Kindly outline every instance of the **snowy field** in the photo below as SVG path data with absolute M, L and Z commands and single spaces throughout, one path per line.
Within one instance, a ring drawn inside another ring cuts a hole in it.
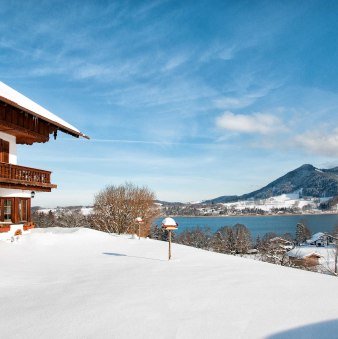
M 174 261 L 167 261 L 167 243 L 144 239 L 132 239 L 128 236 L 114 236 L 88 229 L 37 229 L 13 243 L 0 242 L 1 288 L 1 299 L 0 338 L 7 338 L 153 338 L 338 338 L 338 278 L 269 264 L 242 258 L 213 253 L 175 244 L 173 248 Z

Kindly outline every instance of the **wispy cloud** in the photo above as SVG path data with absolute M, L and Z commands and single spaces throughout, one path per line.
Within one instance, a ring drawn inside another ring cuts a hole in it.
M 295 145 L 302 148 L 306 151 L 313 154 L 324 156 L 334 157 L 338 157 L 338 128 L 336 128 L 332 131 L 324 130 L 316 130 L 308 131 L 302 134 L 295 137 L 294 139 Z
M 220 97 L 214 100 L 214 103 L 217 108 L 226 109 L 235 109 L 244 108 L 251 105 L 255 100 L 257 98 L 248 96 L 243 96 L 245 97 Z
M 178 142 L 162 140 L 157 141 L 155 140 L 151 140 L 119 139 L 90 139 L 91 144 L 92 143 L 101 143 L 106 144 L 104 143 L 110 144 L 108 143 L 115 144 L 139 144 L 165 146 L 190 146 L 194 147 L 203 146 L 214 147 L 225 146 L 223 145 L 222 145 L 221 141 L 217 142 L 213 141 L 214 142 Z M 62 141 L 71 142 L 78 142 L 78 140 L 70 139 L 65 139 Z
M 182 55 L 177 55 L 170 58 L 163 68 L 164 71 L 170 71 L 176 68 L 185 63 L 188 59 L 188 55 L 184 54 L 180 54 Z
M 244 90 L 244 94 L 240 94 L 235 96 L 233 94 L 228 96 L 221 96 L 217 98 L 213 101 L 216 107 L 219 108 L 228 110 L 233 109 L 238 109 L 247 107 L 253 104 L 257 100 L 266 96 L 274 89 L 278 88 L 281 84 L 273 83 L 266 85 L 261 87 L 261 88 L 249 91 L 246 86 L 251 82 L 245 81 L 243 86 L 242 91 Z
M 273 115 L 261 113 L 256 113 L 249 115 L 239 114 L 235 114 L 229 111 L 227 111 L 216 119 L 216 124 L 219 128 L 241 133 L 249 133 L 268 134 L 280 131 L 285 131 L 288 129 L 281 120 L 277 117 Z

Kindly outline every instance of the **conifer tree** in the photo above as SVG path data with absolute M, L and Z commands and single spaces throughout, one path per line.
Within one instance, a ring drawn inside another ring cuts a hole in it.
M 225 232 L 225 239 L 226 237 L 225 246 L 227 252 L 225 253 L 231 253 L 236 251 L 236 241 L 234 233 L 233 228 L 229 227 L 226 227 Z
M 251 247 L 251 237 L 250 232 L 246 226 L 242 224 L 236 224 L 233 228 L 233 234 L 235 242 L 235 252 L 239 254 L 244 254 L 248 252 L 248 251 Z
M 301 222 L 297 224 L 296 229 L 296 240 L 297 244 L 299 244 L 303 243 L 308 239 L 311 237 L 311 233 L 307 226 L 303 223 L 301 223 Z
M 261 239 L 259 235 L 258 235 L 256 239 L 255 249 L 256 248 L 257 249 L 261 247 Z

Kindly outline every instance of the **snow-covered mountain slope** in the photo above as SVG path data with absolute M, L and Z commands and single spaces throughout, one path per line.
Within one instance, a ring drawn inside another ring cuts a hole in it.
M 230 209 L 239 210 L 248 209 L 259 209 L 267 212 L 271 211 L 275 209 L 288 208 L 296 208 L 301 209 L 307 206 L 309 210 L 315 210 L 319 208 L 320 203 L 326 202 L 331 199 L 331 197 L 323 198 L 312 198 L 308 197 L 304 198 L 299 198 L 299 191 L 294 193 L 284 194 L 278 196 L 274 196 L 266 199 L 246 200 L 230 203 L 224 203 L 223 205 Z
M 305 164 L 294 170 L 291 171 L 260 189 L 240 196 L 223 196 L 213 199 L 205 201 L 207 203 L 222 203 L 235 202 L 240 200 L 257 199 L 266 199 L 275 196 L 291 193 L 297 191 L 301 191 L 303 196 L 324 197 L 338 196 L 338 169 L 337 167 L 329 169 L 319 169 L 309 164 Z
M 0 338 L 185 338 L 334 338 L 338 332 L 338 282 L 337 278 L 269 264 L 242 258 L 218 254 L 173 244 L 173 261 L 167 261 L 167 243 L 153 240 L 141 239 L 132 239 L 128 236 L 114 236 L 88 229 L 54 229 L 37 229 L 13 243 L 0 242 L 1 291 L 0 314 Z

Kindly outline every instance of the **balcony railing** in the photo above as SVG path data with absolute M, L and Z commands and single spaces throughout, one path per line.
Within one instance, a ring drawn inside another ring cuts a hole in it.
M 52 188 L 56 188 L 57 185 L 51 184 L 51 172 L 43 170 L 21 166 L 7 163 L 0 162 L 0 181 L 2 188 L 4 183 L 9 185 L 7 186 L 19 186 L 14 188 L 30 189 L 36 187 L 36 191 L 40 188 L 44 188 L 49 191 Z

